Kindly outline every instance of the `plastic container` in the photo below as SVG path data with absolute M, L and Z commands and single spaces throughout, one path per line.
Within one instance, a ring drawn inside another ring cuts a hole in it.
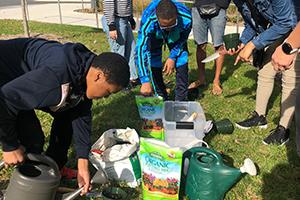
M 227 50 L 230 49 L 235 48 L 236 51 L 240 42 L 239 37 L 240 36 L 239 33 L 230 33 L 232 34 L 227 34 L 223 36 L 223 40 L 225 45 L 225 47 Z
M 186 101 L 187 102 L 171 101 L 165 101 L 163 109 L 163 123 L 164 129 L 165 141 L 169 146 L 174 147 L 182 147 L 189 144 L 197 139 L 202 140 L 205 135 L 204 133 L 204 129 L 206 121 L 204 113 L 202 108 L 200 104 L 196 102 Z M 196 118 L 191 121 L 187 121 L 193 113 L 197 113 Z

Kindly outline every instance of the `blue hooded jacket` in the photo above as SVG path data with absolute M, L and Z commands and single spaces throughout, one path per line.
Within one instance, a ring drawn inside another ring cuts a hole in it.
M 151 54 L 150 50 L 151 44 L 151 37 L 155 37 L 157 39 L 163 39 L 164 32 L 161 30 L 156 14 L 156 8 L 160 0 L 153 0 L 144 11 L 141 21 L 140 28 L 138 35 L 137 43 L 136 48 L 136 64 L 141 82 L 141 83 L 150 82 L 150 77 L 149 70 L 151 63 Z M 190 9 L 185 6 L 181 3 L 173 1 L 176 5 L 178 14 L 177 19 L 178 23 L 176 27 L 167 35 L 165 39 L 168 44 L 172 44 L 173 48 L 170 50 L 170 54 L 169 59 L 176 60 L 177 58 L 184 49 L 184 45 L 187 41 L 192 27 L 192 20 L 191 13 Z
M 17 112 L 36 109 L 45 110 L 51 112 L 50 109 L 60 104 L 62 97 L 62 85 L 68 85 L 70 89 L 68 93 L 68 98 L 76 96 L 76 104 L 67 102 L 61 108 L 54 110 L 64 112 L 72 107 L 77 112 L 76 116 L 72 122 L 74 143 L 78 158 L 87 158 L 89 153 L 91 144 L 90 140 L 91 126 L 91 109 L 92 101 L 87 99 L 85 95 L 86 86 L 85 81 L 85 76 L 92 63 L 93 59 L 95 55 L 84 46 L 78 43 L 70 43 L 62 44 L 55 41 L 49 41 L 42 39 L 23 38 L 11 40 L 0 41 L 0 108 L 5 114 L 1 114 L 0 119 L 0 139 L 2 143 L 2 147 L 4 151 L 9 151 L 17 149 L 19 145 L 17 137 L 16 127 Z

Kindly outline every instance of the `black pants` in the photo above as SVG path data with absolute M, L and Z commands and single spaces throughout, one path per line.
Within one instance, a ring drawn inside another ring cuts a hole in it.
M 176 80 L 175 99 L 177 101 L 183 101 L 187 100 L 188 90 L 188 65 L 186 64 L 176 68 Z M 166 89 L 166 87 L 164 83 L 162 71 L 162 68 L 160 68 L 152 67 L 151 69 L 156 91 L 161 96 L 166 100 L 168 99 L 168 95 Z
M 60 168 L 64 166 L 67 161 L 68 150 L 71 144 L 73 132 L 71 121 L 72 121 L 72 117 L 70 112 L 63 112 L 59 113 L 49 113 L 54 117 L 52 125 L 51 130 L 49 145 L 47 149 L 46 154 L 47 155 L 55 160 Z M 22 111 L 18 114 L 17 121 L 17 126 L 16 124 L 19 139 L 21 144 L 26 148 L 26 152 L 31 153 L 39 153 L 43 152 L 44 140 L 45 142 L 44 135 L 39 120 L 36 115 L 34 111 Z

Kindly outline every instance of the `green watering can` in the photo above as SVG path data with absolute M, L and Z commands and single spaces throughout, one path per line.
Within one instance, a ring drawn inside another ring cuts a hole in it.
M 211 149 L 203 147 L 195 147 L 186 151 L 183 156 L 182 179 L 183 182 L 181 190 L 181 199 L 184 194 L 191 200 L 223 200 L 226 192 L 240 179 L 243 173 L 247 173 L 253 176 L 257 174 L 256 168 L 253 162 L 249 158 L 245 159 L 243 166 L 238 169 L 236 168 L 230 167 L 224 164 L 222 156 L 217 152 Z

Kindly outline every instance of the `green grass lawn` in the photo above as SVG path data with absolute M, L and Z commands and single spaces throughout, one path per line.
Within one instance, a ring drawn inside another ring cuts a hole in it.
M 222 152 L 233 159 L 233 165 L 237 167 L 241 166 L 245 158 L 249 157 L 256 163 L 259 169 L 259 174 L 255 177 L 246 176 L 229 191 L 226 196 L 225 200 L 255 200 L 259 199 L 274 200 L 300 200 L 300 160 L 295 151 L 295 133 L 294 124 L 292 124 L 291 139 L 287 146 L 282 147 L 272 146 L 266 146 L 262 144 L 262 139 L 267 136 L 270 130 L 276 127 L 279 117 L 280 110 L 279 106 L 280 98 L 280 84 L 276 83 L 273 94 L 270 100 L 267 118 L 270 127 L 266 130 L 255 129 L 244 131 L 236 129 L 233 134 L 227 135 L 223 135 L 217 134 L 209 136 L 205 139 L 213 149 Z M 203 90 L 203 97 L 197 100 L 202 106 L 208 119 L 221 120 L 219 119 L 228 118 L 234 122 L 241 120 L 248 116 L 249 112 L 253 111 L 255 106 L 256 78 L 257 72 L 255 68 L 247 64 L 241 64 L 237 66 L 233 66 L 233 58 L 227 57 L 224 66 L 221 78 L 224 91 L 221 96 L 214 96 L 210 94 L 211 84 L 207 88 Z M 111 128 L 124 128 L 129 127 L 139 129 L 140 123 L 134 97 L 138 92 L 137 88 L 131 93 L 120 92 L 108 98 L 94 101 L 93 110 L 93 142 L 100 136 L 102 132 Z M 78 26 L 71 26 L 30 22 L 30 28 L 33 33 L 49 34 L 53 34 L 62 38 L 63 41 L 81 42 L 96 53 L 104 52 L 109 50 L 105 35 L 99 30 L 93 28 Z M 21 21 L 5 20 L 0 20 L 0 35 L 4 36 L 18 34 L 23 34 Z M 189 41 L 190 58 L 189 62 L 190 72 L 190 81 L 195 80 L 196 74 L 195 46 L 193 42 Z M 39 117 L 46 135 L 48 136 L 51 123 L 51 118 L 46 114 L 38 112 Z M 208 83 L 212 83 L 214 72 L 213 66 L 211 62 L 207 67 L 206 73 Z M 11 169 L 1 171 L 0 176 L 2 180 L 8 179 Z M 75 161 L 71 161 L 67 164 L 74 166 Z M 70 156 L 74 158 L 74 154 L 71 149 Z M 141 195 L 134 199 L 142 199 Z M 212 47 L 208 50 L 212 53 Z M 174 76 L 170 78 L 174 81 Z

